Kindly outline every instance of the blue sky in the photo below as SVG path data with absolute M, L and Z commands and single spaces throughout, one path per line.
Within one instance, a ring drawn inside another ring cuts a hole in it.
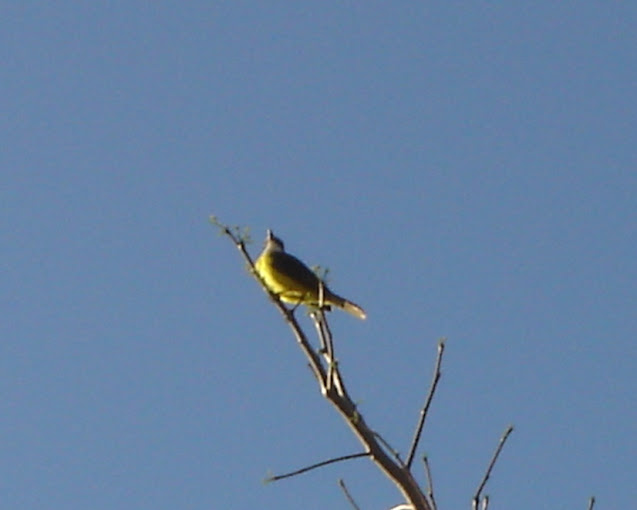
M 585 508 L 589 495 L 596 494 L 599 508 L 629 508 L 637 496 L 637 379 L 636 260 L 637 7 L 625 2 L 466 2 L 219 2 L 9 2 L 0 8 L 2 225 L 0 397 L 0 492 L 6 509 L 349 508 L 335 481 L 342 476 L 362 508 L 389 508 L 400 496 L 367 460 L 351 461 L 276 484 L 262 485 L 263 477 L 360 450 L 339 417 L 321 398 L 295 342 L 229 242 L 208 223 L 208 215 L 251 228 L 256 255 L 267 228 L 273 228 L 291 251 L 311 265 L 329 266 L 332 289 L 365 306 L 369 317 L 364 323 L 338 312 L 331 317 L 340 362 L 353 394 L 371 425 L 405 453 L 430 379 L 438 337 L 448 337 L 441 385 L 424 434 L 422 450 L 430 456 L 440 508 L 467 508 L 497 440 L 509 422 L 516 427 L 488 485 L 492 508 Z

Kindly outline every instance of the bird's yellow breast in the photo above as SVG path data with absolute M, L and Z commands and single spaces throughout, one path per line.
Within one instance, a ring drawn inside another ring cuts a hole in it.
M 304 266 L 300 276 L 298 266 L 300 262 L 295 258 L 283 252 L 269 252 L 265 251 L 255 262 L 255 269 L 271 292 L 278 295 L 282 301 L 295 304 L 302 303 L 307 304 L 318 302 L 318 278 Z

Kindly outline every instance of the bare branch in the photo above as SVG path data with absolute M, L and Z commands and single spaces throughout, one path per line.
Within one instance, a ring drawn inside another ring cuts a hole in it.
M 390 458 L 379 442 L 379 437 L 367 424 L 348 393 L 337 363 L 333 360 L 328 360 L 333 371 L 333 386 L 326 388 L 325 383 L 321 388 L 326 390 L 324 395 L 345 419 L 348 425 L 370 455 L 379 468 L 397 487 L 409 503 L 417 510 L 431 510 L 431 506 L 426 497 L 409 471 L 400 460 L 394 461 Z M 314 314 L 313 319 L 322 323 L 317 326 L 318 335 L 331 336 L 325 315 Z M 324 346 L 330 340 L 324 338 Z M 328 381 L 325 377 L 321 381 Z M 321 367 L 325 372 L 325 368 Z
M 434 495 L 433 484 L 432 476 L 430 466 L 428 461 L 428 457 L 423 455 L 423 460 L 427 482 L 427 494 L 431 502 L 432 510 L 437 510 L 437 506 Z
M 338 364 L 338 360 L 336 359 L 332 333 L 326 315 L 322 309 L 312 310 L 310 316 L 313 321 L 320 340 L 321 352 L 325 360 L 327 375 L 325 385 L 320 389 L 325 397 L 327 392 L 333 390 L 341 397 L 345 399 L 351 400 L 347 392 Z
M 294 315 L 294 310 L 290 310 L 283 305 L 278 296 L 270 291 L 254 269 L 254 265 L 245 247 L 244 241 L 240 234 L 221 224 L 215 218 L 210 221 L 219 227 L 223 233 L 231 238 L 248 263 L 252 273 L 259 282 L 294 333 L 298 344 L 307 358 L 324 396 L 341 415 L 367 452 L 365 455 L 371 457 L 376 465 L 398 489 L 413 510 L 431 510 L 430 503 L 409 470 L 405 468 L 404 463 L 394 461 L 382 447 L 375 434 L 358 411 L 356 405 L 348 394 L 337 364 L 333 358 L 328 360 L 328 368 L 324 366 L 320 356 L 312 347 Z M 324 315 L 320 320 L 319 336 L 325 335 L 325 343 L 331 334 Z M 326 464 L 322 463 L 281 477 L 292 476 Z M 333 385 L 328 385 L 328 370 L 332 370 Z
M 593 510 L 593 508 L 595 504 L 596 501 L 595 496 L 591 496 L 590 500 L 589 498 L 589 503 L 588 510 Z
M 441 376 L 441 370 L 440 370 L 445 344 L 445 340 L 443 337 L 438 344 L 438 352 L 432 381 L 429 392 L 424 405 L 421 411 L 419 420 L 412 442 L 406 462 L 406 466 L 410 468 L 412 464 L 425 422 L 428 411 Z
M 245 245 L 249 240 L 249 236 L 246 229 L 241 230 L 238 226 L 230 227 L 219 222 L 215 216 L 210 216 L 209 221 L 219 229 L 221 234 L 226 235 L 231 238 L 248 263 L 251 269 L 254 271 L 254 265 L 252 260 L 245 247 Z
M 324 387 L 321 392 L 325 395 L 326 391 L 334 386 L 334 380 L 336 361 L 334 350 L 332 335 L 327 325 L 325 314 L 319 303 L 319 309 L 311 311 L 310 316 L 315 326 L 317 335 L 320 342 L 320 353 L 324 356 L 327 366 L 327 376 Z M 320 280 L 320 289 L 323 290 L 323 284 Z
M 348 490 L 343 479 L 339 479 L 338 482 L 346 497 L 352 506 L 355 510 L 360 510 L 360 507 L 358 506 Z
M 273 476 L 266 479 L 265 482 L 272 482 L 295 476 L 330 464 L 352 459 L 364 457 L 369 457 L 371 453 L 365 452 L 361 452 L 361 453 L 346 455 L 320 462 L 286 474 Z
M 473 498 L 473 506 L 474 510 L 477 510 L 479 503 L 481 494 L 489 478 L 499 455 L 502 450 L 505 443 L 513 430 L 513 426 L 509 426 L 500 438 L 499 443 L 489 464 L 484 476 Z M 483 509 L 487 508 L 484 505 L 488 505 L 488 497 L 485 497 L 486 502 L 483 502 Z

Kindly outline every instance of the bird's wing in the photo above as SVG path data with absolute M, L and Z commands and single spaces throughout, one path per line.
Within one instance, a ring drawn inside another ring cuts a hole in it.
M 284 252 L 276 252 L 271 254 L 271 261 L 273 270 L 280 274 L 286 275 L 307 290 L 311 289 L 316 292 L 318 289 L 318 277 L 302 262 L 294 256 Z

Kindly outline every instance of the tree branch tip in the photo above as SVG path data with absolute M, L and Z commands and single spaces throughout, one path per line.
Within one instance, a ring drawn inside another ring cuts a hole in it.
M 237 225 L 230 226 L 223 223 L 214 215 L 209 215 L 209 222 L 218 228 L 220 235 L 226 235 L 231 238 L 238 248 L 245 251 L 245 245 L 251 243 L 250 228 Z
M 354 510 L 360 510 L 360 508 L 350 493 L 343 479 L 341 477 L 338 481 L 338 483 L 346 498 Z
M 444 338 L 438 342 L 438 352 L 436 357 L 433 377 L 423 408 L 421 409 L 420 416 L 409 451 L 406 462 L 407 468 L 411 467 L 417 449 L 428 412 L 441 377 L 441 370 L 444 347 Z
M 220 232 L 219 231 L 220 235 L 227 234 L 229 233 L 228 228 L 225 224 L 221 223 L 218 218 L 214 215 L 210 215 L 209 218 L 209 223 L 218 228 Z
M 276 475 L 274 475 L 268 470 L 269 473 L 268 474 L 262 481 L 263 485 L 266 485 L 272 482 L 276 481 Z
M 211 224 L 219 229 L 219 235 L 227 235 L 233 239 L 236 243 L 236 240 L 233 235 L 229 227 L 226 225 L 220 222 L 218 218 L 214 215 L 209 215 L 209 221 Z

